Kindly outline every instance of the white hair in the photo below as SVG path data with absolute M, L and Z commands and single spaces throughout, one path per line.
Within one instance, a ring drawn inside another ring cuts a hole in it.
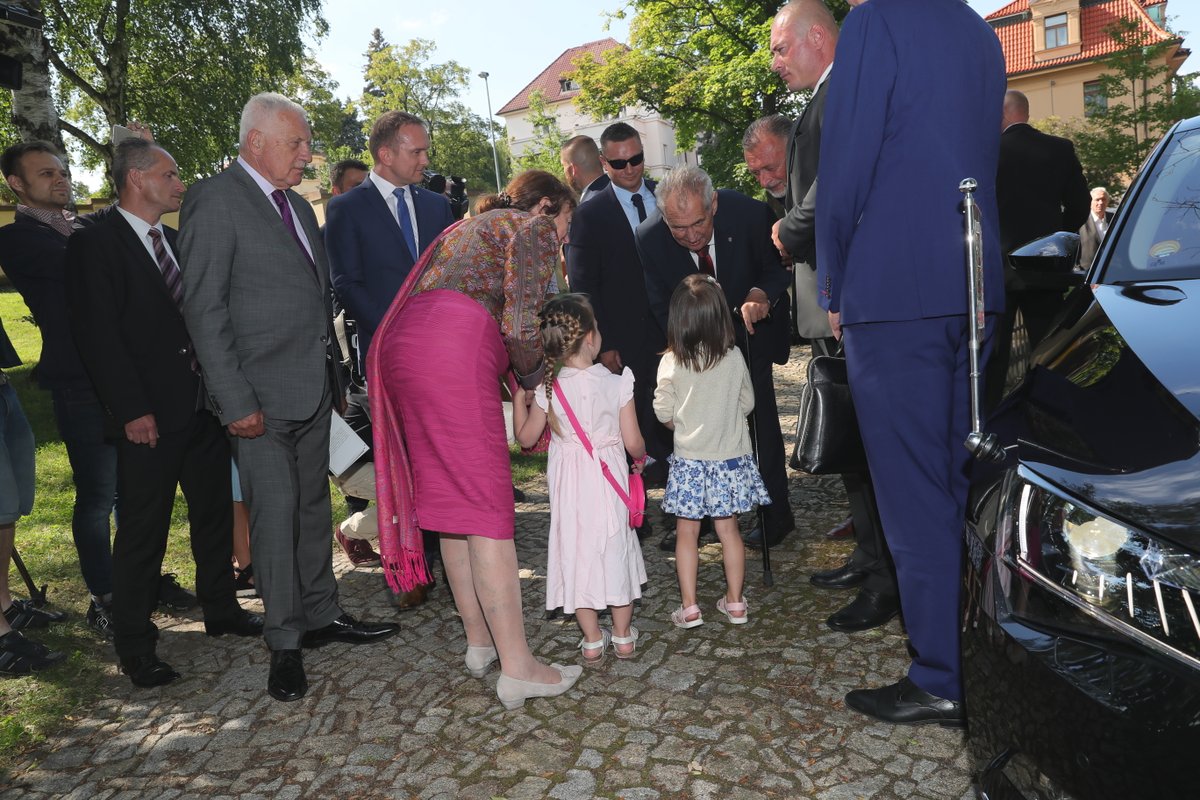
M 685 195 L 698 198 L 704 206 L 710 205 L 713 199 L 714 191 L 711 179 L 705 171 L 693 164 L 674 169 L 659 183 L 655 190 L 655 196 L 660 207 L 666 205 L 670 202 L 670 198 L 676 195 Z
M 307 114 L 301 106 L 285 96 L 274 92 L 265 92 L 256 95 L 249 99 L 243 109 L 240 120 L 239 133 L 239 146 L 244 148 L 247 144 L 249 133 L 252 129 L 264 130 L 266 121 L 270 118 L 286 112 L 293 112 L 299 115 L 307 121 Z

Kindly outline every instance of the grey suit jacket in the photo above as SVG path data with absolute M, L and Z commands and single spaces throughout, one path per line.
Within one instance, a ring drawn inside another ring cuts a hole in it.
M 205 379 L 210 406 L 224 425 L 261 410 L 268 419 L 305 420 L 317 412 L 331 369 L 335 339 L 332 333 L 328 265 L 315 215 L 308 203 L 292 190 L 287 192 L 294 219 L 303 229 L 314 254 L 315 269 L 282 220 L 277 209 L 246 170 L 236 162 L 223 173 L 199 182 L 189 189 L 182 207 L 179 252 L 185 292 L 184 314 Z

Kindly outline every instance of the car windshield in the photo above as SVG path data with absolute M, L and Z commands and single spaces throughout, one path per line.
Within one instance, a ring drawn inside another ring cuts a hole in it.
M 1193 130 L 1175 135 L 1154 165 L 1123 225 L 1118 231 L 1118 238 L 1102 278 L 1103 283 L 1155 281 L 1200 278 L 1200 130 Z

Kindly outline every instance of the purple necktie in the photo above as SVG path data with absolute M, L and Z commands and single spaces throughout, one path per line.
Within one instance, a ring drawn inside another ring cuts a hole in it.
M 180 271 L 177 264 L 167 251 L 162 240 L 162 235 L 158 229 L 151 228 L 148 233 L 158 266 L 161 272 L 168 291 L 181 311 L 183 304 L 183 290 Z
M 277 189 L 271 193 L 271 198 L 275 203 L 288 230 L 297 243 L 315 274 L 316 270 L 315 263 L 299 234 L 293 217 L 291 208 L 284 190 Z

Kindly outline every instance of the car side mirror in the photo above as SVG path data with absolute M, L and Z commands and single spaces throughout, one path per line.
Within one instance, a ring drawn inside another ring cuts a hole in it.
M 1022 271 L 1063 273 L 1074 271 L 1078 258 L 1080 236 L 1075 233 L 1061 231 L 1030 242 L 1012 251 L 1009 255 L 1009 262 L 1014 268 Z

